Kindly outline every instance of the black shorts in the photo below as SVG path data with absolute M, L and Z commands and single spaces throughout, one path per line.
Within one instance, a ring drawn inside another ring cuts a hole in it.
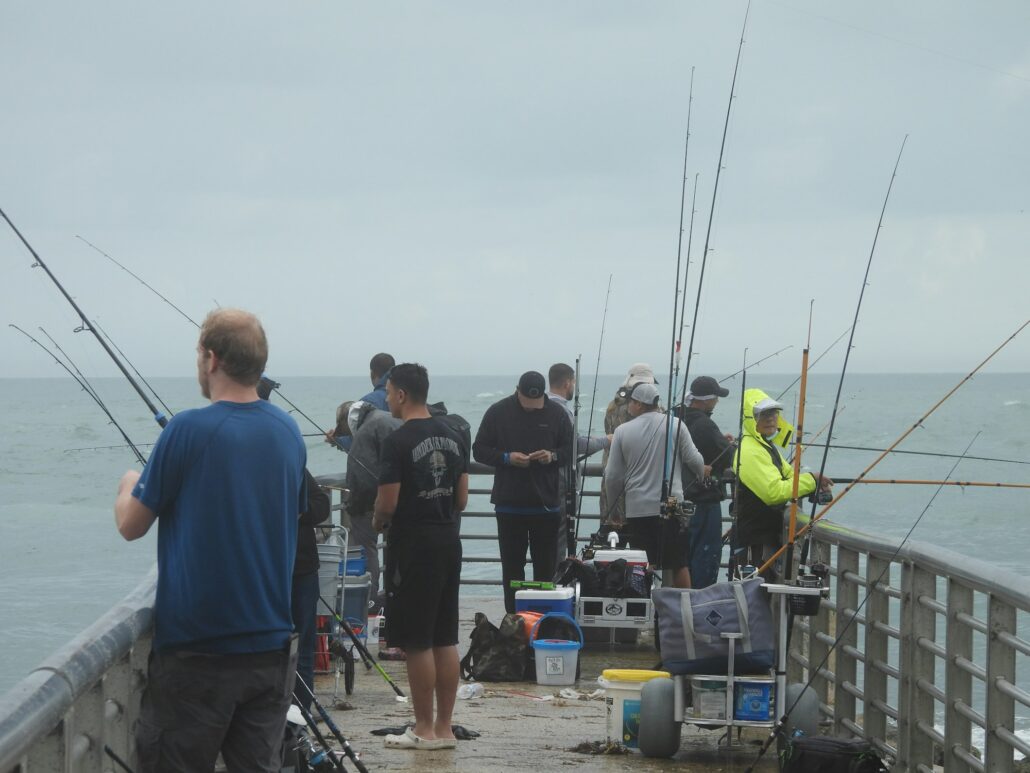
M 626 537 L 629 544 L 633 549 L 643 550 L 647 553 L 648 561 L 653 566 L 668 570 L 675 571 L 689 565 L 690 549 L 690 538 L 687 520 L 680 517 L 662 518 L 658 516 L 626 518 Z
M 460 539 L 456 536 L 441 540 L 406 538 L 391 540 L 386 550 L 386 570 L 384 580 L 386 595 L 386 637 L 388 646 L 409 650 L 458 645 L 459 592 L 462 552 Z

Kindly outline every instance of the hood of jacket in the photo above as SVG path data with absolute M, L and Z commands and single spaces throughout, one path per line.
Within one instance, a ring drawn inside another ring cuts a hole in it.
M 743 432 L 761 442 L 776 445 L 782 448 L 786 448 L 794 438 L 794 427 L 785 420 L 781 411 L 778 424 L 778 432 L 771 441 L 767 441 L 758 434 L 755 417 L 753 412 L 756 404 L 769 397 L 762 389 L 753 388 L 745 390 L 743 397 Z
M 364 423 L 372 412 L 381 410 L 371 402 L 361 401 L 356 401 L 351 407 L 348 413 L 347 422 L 353 437 Z

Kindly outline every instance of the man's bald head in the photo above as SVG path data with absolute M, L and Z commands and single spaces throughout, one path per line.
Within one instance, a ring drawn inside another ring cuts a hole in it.
M 255 386 L 259 381 L 266 365 L 268 354 L 268 345 L 264 330 L 256 316 L 241 309 L 221 308 L 208 313 L 201 328 L 199 343 L 201 350 L 209 350 L 217 357 L 222 371 L 232 380 L 244 386 Z

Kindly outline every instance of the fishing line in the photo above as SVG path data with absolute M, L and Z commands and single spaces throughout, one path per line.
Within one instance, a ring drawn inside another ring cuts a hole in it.
M 610 297 L 613 273 L 609 277 L 602 320 L 594 378 L 588 422 L 587 437 L 591 437 L 595 407 L 601 356 Z M 578 536 L 582 513 L 582 506 L 586 481 L 584 461 L 584 468 L 581 480 L 577 504 L 576 517 L 576 532 Z
M 823 352 L 810 363 L 809 369 L 814 368 L 817 363 L 824 357 L 853 329 L 849 326 Z M 792 387 L 798 383 L 800 376 L 793 381 L 773 399 L 779 401 Z
M 923 425 L 923 422 L 978 372 L 1006 346 L 1020 334 L 1030 323 L 1029 319 L 1023 323 L 970 372 L 964 377 L 886 449 L 869 465 L 862 471 L 860 475 L 818 513 L 811 518 L 810 522 L 799 530 L 798 536 L 808 532 L 833 507 L 840 501 L 881 461 L 898 445 L 906 439 L 910 434 Z M 764 572 L 783 552 L 785 547 L 781 547 L 759 570 Z
M 893 454 L 904 454 L 946 458 L 961 458 L 957 455 L 937 452 L 891 449 L 886 449 L 871 447 L 831 444 L 831 448 L 837 449 L 873 452 L 881 452 L 888 451 Z M 968 456 L 963 458 L 968 461 L 984 461 L 1013 464 L 1030 465 L 1030 461 L 1016 460 L 1000 458 L 976 456 Z M 826 444 L 810 444 L 809 447 L 821 447 Z M 843 406 L 840 411 L 843 412 Z
M 33 267 L 39 266 L 43 269 L 79 316 L 81 323 L 75 332 L 86 330 L 91 332 L 122 373 L 145 403 L 157 422 L 162 428 L 167 425 L 168 419 L 154 404 L 128 371 L 104 339 L 90 323 L 88 318 L 45 263 L 36 252 L 2 209 L 0 209 L 0 214 L 34 258 Z
M 887 560 L 883 569 L 874 581 L 866 584 L 867 592 L 864 598 L 851 615 L 847 615 L 844 624 L 833 643 L 828 647 L 820 664 L 815 668 L 810 670 L 809 678 L 793 702 L 770 732 L 754 760 L 744 773 L 753 773 L 754 767 L 763 757 L 784 727 L 791 713 L 829 661 L 831 656 L 857 618 L 859 614 L 882 580 L 889 573 L 891 566 L 914 531 L 917 527 L 965 456 L 960 454 L 945 479 L 940 484 L 893 553 Z M 966 447 L 967 452 L 981 435 L 979 430 Z
M 884 200 L 865 269 L 862 285 L 856 306 L 850 334 L 829 423 L 828 438 L 832 438 L 843 387 L 863 299 L 870 271 L 885 213 L 902 155 L 908 138 L 907 133 L 901 144 Z M 812 510 L 810 516 L 814 517 L 819 501 L 818 493 L 824 476 L 828 458 L 829 446 L 827 445 L 824 449 L 818 475 L 816 479 L 816 493 L 812 500 Z M 801 565 L 806 564 L 808 553 L 808 539 L 802 545 L 800 560 Z
M 106 405 L 85 378 L 81 378 L 51 351 L 39 341 L 17 325 L 9 322 L 9 326 L 21 333 L 51 356 L 57 364 L 61 366 L 98 405 L 125 440 L 128 446 L 132 451 L 141 465 L 145 465 L 145 459 L 137 447 L 111 413 Z M 77 368 L 69 358 L 73 368 Z M 66 358 L 68 355 L 62 352 Z
M 746 367 L 752 369 L 765 361 L 793 348 L 792 344 L 780 349 L 754 362 L 747 364 Z M 744 369 L 742 369 L 733 373 L 718 380 L 720 384 L 726 381 L 734 379 L 738 375 L 742 373 Z M 681 400 L 681 403 L 685 401 L 685 388 L 684 390 L 684 396 Z
M 160 397 L 154 389 L 117 345 L 106 331 L 101 328 L 99 324 L 95 320 L 91 323 L 96 326 L 96 328 L 109 342 L 142 382 L 150 391 L 170 416 L 174 416 L 174 413 Z

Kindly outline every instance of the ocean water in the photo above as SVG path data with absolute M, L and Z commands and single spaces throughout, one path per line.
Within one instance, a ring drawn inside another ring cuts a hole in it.
M 133 456 L 93 401 L 69 378 L 0 379 L 0 653 L 0 692 L 6 689 L 135 586 L 156 559 L 154 534 L 133 543 L 124 542 L 114 530 L 112 504 L 120 474 L 135 465 Z M 970 455 L 1030 461 L 1030 374 L 986 374 L 971 380 L 906 440 L 901 449 L 959 454 L 976 436 Z M 1030 497 L 1025 490 L 947 487 L 938 495 L 912 537 L 1023 575 L 1030 535 Z M 957 374 L 861 374 L 847 377 L 834 433 L 835 443 L 885 448 L 962 378 Z M 832 521 L 867 533 L 900 538 L 908 531 L 935 491 L 931 486 L 867 485 L 857 487 L 833 510 Z M 430 396 L 467 418 L 475 431 L 487 407 L 513 390 L 517 376 L 433 376 Z M 333 426 L 336 406 L 369 390 L 367 378 L 290 378 L 279 376 L 285 396 L 324 427 Z M 131 438 L 139 444 L 152 443 L 159 431 L 140 400 L 121 379 L 97 379 L 93 384 Z M 926 456 L 890 455 L 869 477 L 900 479 L 942 479 L 956 460 Z M 952 479 L 1030 483 L 1030 466 L 963 459 Z M 837 376 L 811 375 L 805 423 L 809 436 L 823 429 L 830 418 Z M 591 414 L 593 377 L 582 378 L 580 429 L 584 434 L 592 414 L 595 431 L 622 377 L 600 376 Z M 194 378 L 157 378 L 150 383 L 173 411 L 204 404 Z M 309 467 L 314 474 L 342 473 L 346 458 L 317 437 L 308 437 Z M 854 477 L 877 455 L 871 452 L 832 450 L 826 470 L 831 477 Z M 740 377 L 725 383 L 733 393 L 718 406 L 714 417 L 727 432 L 735 432 Z M 748 384 L 776 393 L 795 376 L 750 373 Z M 467 546 L 467 554 L 496 554 L 496 543 L 486 539 Z M 469 565 L 465 576 L 496 575 L 494 566 Z M 482 518 L 466 531 L 493 534 L 493 524 Z M 811 449 L 805 466 L 817 468 L 822 449 Z M 485 496 L 474 497 L 469 510 L 489 510 Z M 313 425 L 295 413 L 302 433 L 317 432 Z M 795 409 L 794 390 L 782 397 L 789 413 Z M 1030 620 L 1021 615 L 1022 637 L 1030 639 Z M 584 509 L 596 512 L 596 499 L 590 499 Z M 1030 684 L 1030 673 L 1020 673 L 1022 685 Z M 1030 729 L 1030 719 L 1022 718 L 1020 730 Z M 469 593 L 498 591 L 469 588 Z

